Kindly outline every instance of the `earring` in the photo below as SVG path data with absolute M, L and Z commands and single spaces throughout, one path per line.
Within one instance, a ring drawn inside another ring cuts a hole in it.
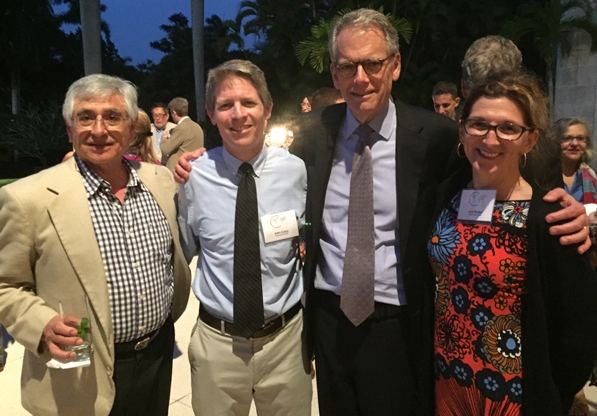
M 521 167 L 524 168 L 526 166 L 527 162 L 527 154 L 522 154 L 523 158 L 523 160 L 521 164 Z
M 463 148 L 462 143 L 459 142 L 457 148 L 457 155 L 461 158 L 466 158 L 466 155 L 462 149 L 462 148 Z M 461 155 L 461 150 L 462 150 L 462 154 Z

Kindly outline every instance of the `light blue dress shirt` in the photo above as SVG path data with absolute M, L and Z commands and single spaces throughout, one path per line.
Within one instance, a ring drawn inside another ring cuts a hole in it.
M 371 138 L 371 150 L 373 163 L 375 243 L 375 301 L 395 305 L 406 305 L 406 299 L 402 275 L 399 246 L 397 196 L 396 191 L 396 112 L 394 103 L 390 100 L 378 115 L 368 124 L 375 132 Z M 320 244 L 322 252 L 316 269 L 315 288 L 331 291 L 340 296 L 348 227 L 348 213 L 353 155 L 358 141 L 358 136 L 354 133 L 359 123 L 348 108 L 341 130 L 327 188 L 323 213 L 323 232 Z
M 195 277 L 192 286 L 194 293 L 209 313 L 226 321 L 233 322 L 233 286 L 234 230 L 237 189 L 243 174 L 237 171 L 242 163 L 221 146 L 209 151 L 193 162 L 189 181 L 181 187 L 179 195 L 179 221 L 185 254 L 188 260 L 198 252 L 199 256 Z M 300 227 L 304 225 L 305 202 L 307 185 L 307 173 L 303 162 L 283 149 L 264 146 L 259 154 L 249 161 L 255 172 L 259 216 L 294 210 Z M 265 244 L 260 220 L 260 250 L 265 320 L 284 313 L 299 302 L 304 289 L 301 265 L 298 259 L 298 237 Z

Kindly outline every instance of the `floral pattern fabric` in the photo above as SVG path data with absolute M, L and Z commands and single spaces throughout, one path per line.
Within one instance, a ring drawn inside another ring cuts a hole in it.
M 523 373 L 521 321 L 521 295 L 525 294 L 526 258 L 528 243 L 526 224 L 530 201 L 499 201 L 495 203 L 491 224 L 465 223 L 457 220 L 460 198 L 460 192 L 439 215 L 428 243 L 428 254 L 436 277 L 434 338 L 436 415 L 520 415 L 523 390 Z

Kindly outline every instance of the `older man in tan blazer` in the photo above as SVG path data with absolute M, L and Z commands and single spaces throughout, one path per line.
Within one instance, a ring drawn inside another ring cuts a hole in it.
M 71 84 L 62 110 L 76 155 L 64 163 L 13 183 L 0 189 L 0 321 L 26 349 L 21 382 L 23 407 L 35 415 L 94 415 L 167 414 L 168 409 L 174 340 L 173 322 L 182 314 L 189 296 L 190 273 L 179 244 L 174 198 L 177 188 L 170 173 L 164 167 L 125 161 L 122 157 L 133 137 L 137 111 L 137 95 L 133 85 L 119 78 L 96 74 L 81 79 Z M 49 369 L 46 364 L 52 360 L 68 361 L 76 355 L 64 347 L 83 343 L 75 328 L 84 316 L 88 317 L 93 337 L 93 350 L 90 366 L 72 369 Z M 73 301 L 87 297 L 87 307 Z
M 164 132 L 161 139 L 160 146 L 162 154 L 162 164 L 166 166 L 173 172 L 177 164 L 178 158 L 185 152 L 192 151 L 203 147 L 204 143 L 204 136 L 201 127 L 195 122 L 188 117 L 188 101 L 180 96 L 171 100 L 168 105 L 173 121 L 178 124 L 173 130 Z

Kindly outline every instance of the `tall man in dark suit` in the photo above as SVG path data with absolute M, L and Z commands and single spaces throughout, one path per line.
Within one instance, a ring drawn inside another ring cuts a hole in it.
M 307 306 L 307 332 L 315 353 L 320 411 L 323 416 L 395 415 L 428 414 L 432 412 L 432 355 L 433 281 L 426 253 L 426 242 L 433 216 L 437 186 L 462 159 L 449 163 L 457 138 L 456 123 L 433 112 L 409 106 L 391 97 L 392 83 L 399 78 L 401 67 L 397 33 L 385 16 L 373 10 L 361 9 L 342 16 L 330 31 L 331 70 L 335 87 L 341 91 L 346 103 L 329 107 L 319 113 L 313 112 L 291 149 L 305 161 L 308 173 L 307 216 L 307 256 L 305 268 L 308 283 Z M 347 270 L 372 261 L 352 246 L 349 210 L 353 203 L 351 182 L 353 159 L 358 148 L 360 125 L 368 125 L 373 132 L 369 135 L 369 147 L 372 161 L 374 270 L 373 296 L 362 302 L 372 311 L 362 323 L 347 318 L 343 300 Z M 563 218 L 578 216 L 583 210 L 577 206 L 562 214 Z M 582 229 L 584 218 L 579 218 L 567 231 Z M 586 231 L 577 235 L 579 241 L 586 239 Z M 354 267 L 352 257 L 359 257 Z
M 181 97 L 176 97 L 170 101 L 168 105 L 173 121 L 178 125 L 170 131 L 165 131 L 162 136 L 160 144 L 160 148 L 162 153 L 162 164 L 173 171 L 181 154 L 185 152 L 192 151 L 203 147 L 204 141 L 204 136 L 201 127 L 188 117 L 188 101 Z

